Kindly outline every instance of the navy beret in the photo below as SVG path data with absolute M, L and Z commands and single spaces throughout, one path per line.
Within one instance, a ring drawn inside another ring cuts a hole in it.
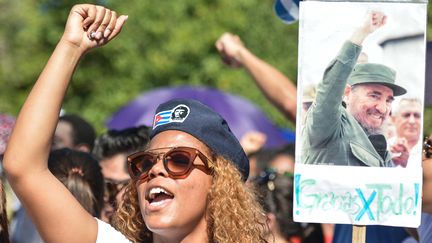
M 241 145 L 229 127 L 225 119 L 219 114 L 200 102 L 192 99 L 173 99 L 158 106 L 154 116 L 153 128 L 149 137 L 152 138 L 159 133 L 168 130 L 177 130 L 185 132 L 193 136 L 208 146 L 214 153 L 221 155 L 233 163 L 241 173 L 244 181 L 248 178 L 249 172 L 249 161 Z

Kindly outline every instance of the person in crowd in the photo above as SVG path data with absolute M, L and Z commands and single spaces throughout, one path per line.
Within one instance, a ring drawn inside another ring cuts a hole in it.
M 337 56 L 326 70 L 322 81 L 317 86 L 314 104 L 309 108 L 302 131 L 301 142 L 301 163 L 312 164 L 388 167 L 392 166 L 392 159 L 400 161 L 407 161 L 409 154 L 407 148 L 403 146 L 398 147 L 399 157 L 392 157 L 388 151 L 385 138 L 380 130 L 384 122 L 389 116 L 394 97 L 405 94 L 406 90 L 395 83 L 395 71 L 385 65 L 373 63 L 357 63 L 357 59 L 361 51 L 361 45 L 367 36 L 385 24 L 387 18 L 382 12 L 371 11 L 365 23 L 355 31 L 350 40 L 345 43 Z
M 263 173 L 253 181 L 260 195 L 261 201 L 267 214 L 267 219 L 269 226 L 268 241 L 278 243 L 297 243 L 304 242 L 304 233 L 302 225 L 293 221 L 293 175 L 288 173 L 281 174 L 275 171 L 269 170 L 267 172 Z
M 4 158 L 4 167 L 13 188 L 29 212 L 44 240 L 48 242 L 248 242 L 265 242 L 266 223 L 264 214 L 253 193 L 244 182 L 248 176 L 249 167 L 248 160 L 238 141 L 223 118 L 205 105 L 193 100 L 172 100 L 162 104 L 157 108 L 149 144 L 146 150 L 128 156 L 129 170 L 132 180 L 126 187 L 122 202 L 113 218 L 116 230 L 104 222 L 95 218 L 83 208 L 80 204 L 47 168 L 47 161 L 62 101 L 74 71 L 82 57 L 88 52 L 109 42 L 118 35 L 128 17 L 117 13 L 104 7 L 88 4 L 80 4 L 73 7 L 70 12 L 63 35 L 23 106 L 19 115 Z M 180 108 L 187 113 L 175 116 Z
M 423 107 L 419 98 L 402 98 L 397 105 L 392 111 L 391 119 L 396 131 L 396 136 L 389 140 L 390 150 L 391 152 L 395 151 L 397 153 L 399 146 L 404 146 L 408 148 L 409 154 L 409 158 L 407 161 L 403 160 L 393 159 L 395 166 L 407 167 L 411 168 L 420 167 L 422 159 L 421 156 L 422 147 L 421 140 L 421 131 L 422 113 Z
M 252 154 L 249 158 L 257 161 L 257 166 L 260 171 L 255 178 L 250 179 L 250 185 L 255 185 L 260 193 L 262 202 L 266 210 L 270 229 L 273 233 L 268 236 L 275 239 L 277 243 L 279 238 L 279 240 L 289 240 L 289 242 L 318 243 L 329 243 L 332 241 L 333 229 L 331 224 L 305 223 L 301 224 L 293 222 L 293 199 L 292 195 L 293 185 L 295 144 L 287 144 L 283 146 L 274 148 L 264 148 Z
M 9 236 L 9 222 L 8 213 L 15 211 L 12 208 L 8 209 L 7 204 L 8 201 L 6 192 L 9 188 L 5 179 L 5 176 L 3 172 L 2 165 L 0 165 L 1 170 L 0 171 L 0 242 L 10 243 Z M 2 162 L 4 153 L 13 127 L 15 123 L 15 118 L 9 115 L 5 114 L 0 114 L 0 162 Z M 10 199 L 14 195 L 9 195 Z M 12 192 L 7 194 L 13 194 Z
M 294 163 L 295 144 L 290 143 L 285 145 L 277 147 L 267 148 L 262 148 L 249 155 L 249 160 L 256 163 L 255 177 L 260 175 L 261 173 L 265 173 L 266 170 L 270 170 L 282 174 L 287 173 L 294 174 L 294 167 L 295 161 Z M 249 177 L 253 182 L 254 177 Z
M 258 57 L 248 49 L 244 45 L 239 36 L 227 32 L 222 34 L 215 43 L 215 45 L 224 63 L 231 67 L 244 67 L 252 77 L 256 84 L 261 90 L 268 100 L 286 116 L 291 122 L 296 123 L 296 112 L 297 92 L 295 84 L 281 72 Z
M 424 140 L 423 153 L 422 163 L 423 169 L 423 189 L 422 208 L 423 214 L 422 212 L 421 224 L 417 231 L 419 236 L 419 242 L 432 242 L 432 133 Z
M 422 209 L 425 211 L 432 214 L 432 162 L 432 148 L 432 134 L 430 134 L 430 135 L 426 137 L 423 143 L 422 163 L 423 169 L 423 191 L 422 204 L 423 202 Z
M 74 150 L 67 148 L 62 148 L 64 149 L 55 150 L 50 153 L 48 160 L 48 168 L 53 175 L 61 182 L 62 182 L 83 207 L 87 211 L 93 216 L 100 218 L 103 206 L 104 184 L 102 169 L 96 159 L 88 153 Z
M 249 173 L 248 182 L 254 178 L 259 175 L 259 173 L 263 170 L 258 165 L 256 160 L 254 154 L 261 150 L 266 142 L 267 138 L 266 134 L 263 133 L 258 131 L 250 131 L 246 133 L 240 138 L 240 143 L 243 149 L 248 157 L 249 161 Z
M 6 204 L 6 196 L 3 184 L 3 183 L 0 179 L 0 242 L 7 243 L 11 242 L 10 241 L 9 236 L 9 225 L 7 213 Z
M 101 217 L 103 221 L 110 223 L 112 215 L 120 201 L 123 194 L 123 188 L 129 183 L 130 179 L 127 167 L 127 156 L 138 151 L 143 150 L 149 141 L 149 136 L 150 128 L 145 125 L 118 130 L 110 130 L 96 138 L 94 148 L 92 153 L 99 162 L 103 172 L 106 187 L 105 202 Z
M 90 123 L 80 116 L 75 114 L 64 114 L 59 117 L 52 142 L 51 150 L 55 150 L 65 148 L 67 148 L 88 153 L 92 150 L 96 135 L 94 128 Z M 18 243 L 22 242 L 24 243 L 31 242 L 35 243 L 39 242 L 43 242 L 36 228 L 24 207 L 18 202 L 19 205 L 15 211 L 11 226 L 11 238 L 13 243 Z M 24 234 L 21 232 L 27 232 Z
M 101 168 L 98 162 L 88 153 L 74 150 L 67 148 L 53 150 L 50 154 L 48 160 L 48 169 L 70 192 L 82 206 L 85 210 L 95 217 L 100 218 L 104 202 L 103 198 L 104 192 L 104 181 Z M 31 242 L 33 243 L 44 242 L 38 232 L 34 224 L 25 209 L 24 207 L 17 211 L 14 221 L 11 226 L 11 241 L 14 243 L 26 243 Z
M 93 126 L 82 117 L 74 114 L 66 114 L 61 116 L 60 116 L 55 132 L 52 147 L 53 150 L 63 148 L 69 148 L 80 151 L 87 152 L 91 152 L 93 148 L 95 137 L 96 139 L 96 133 Z
M 273 170 L 277 173 L 282 174 L 288 173 L 289 174 L 294 174 L 295 156 L 295 144 L 290 143 L 280 147 L 274 149 L 274 153 L 269 162 L 268 162 L 266 167 L 267 167 Z

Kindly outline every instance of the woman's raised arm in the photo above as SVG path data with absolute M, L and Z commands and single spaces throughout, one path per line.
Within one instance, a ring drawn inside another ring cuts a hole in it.
M 83 55 L 90 50 L 105 44 L 117 36 L 128 16 L 118 16 L 115 12 L 100 6 L 84 4 L 74 6 L 71 10 L 66 24 L 64 33 L 26 100 L 20 112 L 5 153 L 3 163 L 10 182 L 15 192 L 31 216 L 45 242 L 96 242 L 97 224 L 93 217 L 85 211 L 72 195 L 48 170 L 47 161 L 50 150 L 52 137 L 55 130 L 62 101 L 73 73 Z

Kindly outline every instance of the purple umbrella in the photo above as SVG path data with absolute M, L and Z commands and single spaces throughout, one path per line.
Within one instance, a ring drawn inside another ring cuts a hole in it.
M 235 136 L 240 139 L 246 132 L 253 130 L 262 132 L 267 135 L 267 140 L 266 147 L 279 146 L 293 141 L 292 133 L 275 126 L 258 107 L 249 101 L 241 97 L 228 93 L 219 90 L 202 87 L 180 86 L 182 87 L 168 87 L 156 89 L 142 94 L 118 110 L 107 122 L 108 129 L 122 129 L 134 126 L 143 125 L 151 126 L 153 120 L 154 112 L 159 104 L 174 98 L 188 98 L 195 99 L 210 107 L 223 116 L 228 123 Z

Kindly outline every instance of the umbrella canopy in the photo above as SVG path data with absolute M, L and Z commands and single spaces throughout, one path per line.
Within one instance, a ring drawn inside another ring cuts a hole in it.
M 154 112 L 159 104 L 174 98 L 189 98 L 197 100 L 210 107 L 224 117 L 234 134 L 239 140 L 247 131 L 259 131 L 267 135 L 267 142 L 265 147 L 269 147 L 280 146 L 289 142 L 293 142 L 293 136 L 287 136 L 287 133 L 293 133 L 275 126 L 257 106 L 249 101 L 239 96 L 218 90 L 205 87 L 184 86 L 178 87 L 169 87 L 156 89 L 142 94 L 118 110 L 106 123 L 109 129 L 122 129 L 134 126 L 143 125 L 151 126 L 153 120 Z
M 7 143 L 12 132 L 12 130 L 15 124 L 15 117 L 11 116 L 7 114 L 0 114 L 0 155 L 1 155 L 5 152 Z

